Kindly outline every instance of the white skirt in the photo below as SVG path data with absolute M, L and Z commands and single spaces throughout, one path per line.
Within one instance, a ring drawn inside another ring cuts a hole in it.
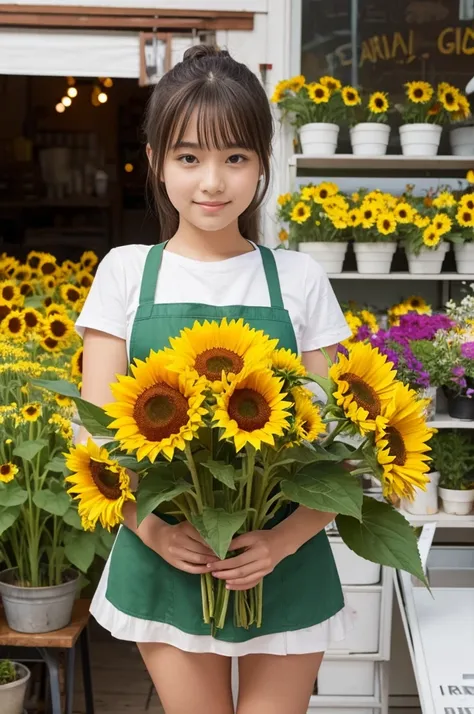
M 110 558 L 109 557 L 91 605 L 91 613 L 100 625 L 118 639 L 140 643 L 162 643 L 171 645 L 186 652 L 201 653 L 211 653 L 231 657 L 238 657 L 250 654 L 265 654 L 278 655 L 305 654 L 326 651 L 333 643 L 342 641 L 353 627 L 354 621 L 354 612 L 348 605 L 329 619 L 311 627 L 297 630 L 260 636 L 241 643 L 225 642 L 206 635 L 191 635 L 169 624 L 139 618 L 126 614 L 115 607 L 106 597 Z

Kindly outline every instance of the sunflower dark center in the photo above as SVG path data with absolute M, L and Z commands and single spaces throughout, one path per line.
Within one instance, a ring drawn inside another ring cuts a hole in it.
M 38 411 L 38 407 L 34 406 L 28 406 L 25 411 L 28 416 L 36 416 L 39 410 Z
M 320 198 L 322 199 L 326 199 L 328 197 L 328 193 L 327 189 L 321 189 L 320 194 Z
M 45 275 L 50 275 L 54 273 L 56 269 L 56 267 L 54 263 L 50 262 L 45 262 L 41 267 L 41 272 Z
M 416 88 L 413 93 L 414 97 L 419 98 L 421 98 L 423 95 L 423 90 L 420 88 Z
M 271 414 L 271 410 L 265 398 L 259 393 L 252 389 L 235 390 L 229 401 L 228 411 L 231 418 L 236 421 L 240 429 L 247 431 L 252 431 L 263 428 L 267 423 Z
M 466 206 L 469 210 L 473 210 L 474 208 L 474 201 L 471 200 L 471 199 L 466 202 Z
M 56 349 L 58 345 L 58 341 L 50 337 L 48 337 L 44 340 L 44 344 L 50 349 Z
M 188 422 L 188 401 L 179 391 L 164 383 L 159 383 L 147 389 L 137 398 L 133 414 L 141 434 L 145 436 L 149 441 L 159 441 L 179 432 L 182 427 Z
M 375 100 L 375 105 L 377 108 L 381 108 L 384 106 L 384 102 L 382 98 L 381 97 L 377 97 Z
M 420 300 L 416 298 L 415 298 L 410 301 L 410 305 L 415 308 L 420 306 L 421 304 Z
M 370 220 L 372 218 L 373 214 L 371 210 L 365 210 L 364 213 L 364 217 L 366 220 Z
M 77 366 L 78 370 L 82 375 L 83 369 L 83 352 L 81 351 L 77 359 Z
M 300 207 L 298 210 L 298 214 L 300 217 L 305 215 L 306 211 L 306 208 L 304 207 Z
M 105 464 L 94 461 L 92 458 L 89 465 L 91 476 L 100 493 L 108 499 L 114 501 L 120 498 L 122 492 L 119 483 L 119 475 L 109 470 Z
M 38 319 L 34 312 L 25 312 L 24 314 L 24 318 L 27 326 L 31 329 L 37 326 L 38 322 Z
M 445 101 L 447 105 L 451 105 L 455 103 L 455 99 L 452 93 L 449 92 L 445 94 Z
M 11 471 L 11 466 L 8 464 L 3 464 L 0 468 L 0 473 L 3 477 L 4 476 L 10 475 Z
M 33 269 L 36 269 L 38 266 L 40 261 L 39 257 L 35 256 L 31 256 L 28 260 L 28 262 L 29 266 Z
M 17 333 L 21 332 L 22 324 L 20 319 L 16 317 L 12 317 L 9 321 L 9 329 L 10 333 L 15 334 L 19 334 Z
M 398 466 L 403 466 L 406 461 L 407 454 L 403 437 L 397 429 L 393 427 L 387 427 L 386 434 L 389 444 L 390 455 L 396 456 L 393 463 Z
M 406 209 L 400 209 L 398 213 L 400 218 L 406 218 L 407 216 L 407 214 Z
M 75 288 L 69 288 L 67 291 L 67 299 L 72 302 L 76 302 L 80 297 L 80 295 L 79 291 Z
M 315 96 L 318 98 L 320 98 L 324 97 L 325 93 L 323 89 L 321 88 L 317 88 L 315 91 Z
M 44 303 L 45 307 L 49 307 L 52 303 L 52 298 L 49 296 L 44 299 Z
M 20 291 L 21 295 L 26 296 L 24 297 L 31 295 L 33 292 L 32 286 L 28 283 L 23 283 L 20 287 Z
M 86 275 L 82 277 L 80 283 L 82 287 L 90 287 L 92 283 L 92 278 L 89 276 Z
M 374 419 L 380 414 L 381 408 L 380 400 L 376 392 L 367 382 L 357 375 L 350 373 L 341 374 L 341 379 L 349 383 L 349 389 L 352 394 L 354 399 L 358 405 L 367 411 L 370 419 Z
M 218 347 L 203 351 L 196 357 L 195 368 L 199 375 L 204 376 L 211 380 L 217 380 L 221 378 L 222 372 L 228 373 L 239 374 L 243 368 L 244 362 L 241 356 L 232 351 L 222 347 Z
M 2 296 L 5 300 L 9 301 L 13 299 L 15 293 L 13 287 L 9 285 L 6 285 L 2 290 Z
M 389 220 L 388 219 L 384 219 L 383 224 L 384 229 L 388 230 L 390 228 L 391 224 Z
M 352 92 L 348 92 L 347 94 L 347 98 L 350 100 L 354 100 L 355 98 L 355 94 Z
M 0 305 L 0 321 L 6 317 L 8 316 L 11 311 L 11 308 L 7 305 Z
M 53 335 L 57 338 L 61 338 L 65 335 L 67 331 L 67 327 L 64 322 L 56 318 L 51 324 L 50 328 Z

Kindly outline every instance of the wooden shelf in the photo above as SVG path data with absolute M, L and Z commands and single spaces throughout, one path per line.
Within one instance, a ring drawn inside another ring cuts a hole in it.
M 459 516 L 448 514 L 441 510 L 437 514 L 429 515 L 413 515 L 402 509 L 398 511 L 409 521 L 411 525 L 416 527 L 425 525 L 431 523 L 436 523 L 439 528 L 474 528 L 474 513 L 463 516 Z
M 474 274 L 450 273 L 428 274 L 414 274 L 407 272 L 396 272 L 384 274 L 380 273 L 369 274 L 365 274 L 357 272 L 349 272 L 331 273 L 327 275 L 331 280 L 335 279 L 362 280 L 382 280 L 401 281 L 405 280 L 412 281 L 419 280 L 428 281 L 465 281 L 474 280 Z
M 402 174 L 407 171 L 466 171 L 473 168 L 474 157 L 460 156 L 411 157 L 400 155 L 388 155 L 376 157 L 370 157 L 356 156 L 352 154 L 336 154 L 331 156 L 317 157 L 295 153 L 289 160 L 290 166 L 299 169 L 324 169 L 333 168 L 338 170 L 346 168 L 349 175 L 351 170 L 363 170 L 367 171 L 388 170 Z

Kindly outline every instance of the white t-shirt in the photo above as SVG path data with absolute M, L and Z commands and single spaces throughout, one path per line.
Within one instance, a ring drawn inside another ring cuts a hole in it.
M 223 261 L 205 262 L 185 257 L 165 250 L 158 279 L 155 299 L 155 303 L 198 303 L 219 306 L 232 305 L 271 306 L 260 251 L 256 250 Z M 285 307 L 289 312 L 295 332 L 299 351 L 304 352 L 332 345 L 349 337 L 351 333 L 323 268 L 305 253 L 277 249 L 274 253 Z M 126 340 L 128 349 L 138 302 L 145 261 L 151 246 L 133 244 L 112 249 L 100 262 L 92 287 L 76 324 L 77 331 L 82 335 L 85 328 L 92 328 Z

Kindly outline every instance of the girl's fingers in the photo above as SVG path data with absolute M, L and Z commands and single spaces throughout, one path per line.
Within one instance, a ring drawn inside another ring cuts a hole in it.
M 255 586 L 263 579 L 267 572 L 261 571 L 250 576 L 232 581 L 226 582 L 226 589 L 233 590 L 247 590 Z
M 257 561 L 257 556 L 251 548 L 240 555 L 227 559 L 218 562 L 215 566 L 211 566 L 217 571 L 225 572 L 231 570 L 241 567 L 249 563 Z
M 171 546 L 169 549 L 169 553 L 178 559 L 191 564 L 199 564 L 205 566 L 211 562 L 211 557 L 206 554 L 203 554 L 192 551 L 182 547 Z M 218 560 L 216 556 L 214 556 L 214 560 L 217 562 Z
M 207 567 L 198 565 L 193 565 L 188 563 L 184 561 L 176 560 L 175 567 L 187 573 L 199 575 L 208 572 Z
M 228 570 L 217 570 L 217 564 L 211 564 L 212 575 L 219 579 L 224 579 L 229 582 L 246 577 L 261 571 L 261 564 L 257 561 L 255 561 L 239 567 Z

